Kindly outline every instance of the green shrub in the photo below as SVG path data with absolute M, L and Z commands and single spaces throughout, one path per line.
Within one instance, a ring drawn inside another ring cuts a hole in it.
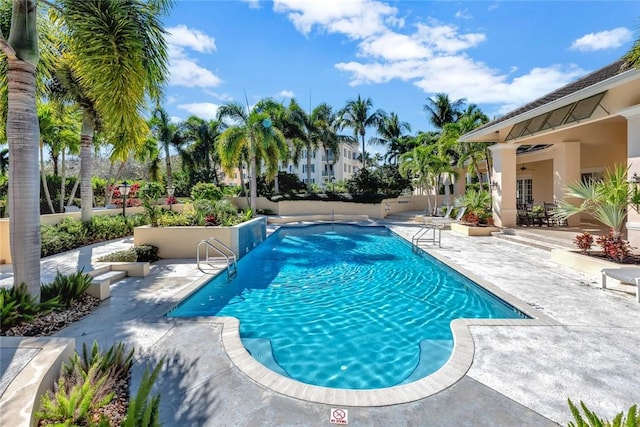
M 209 200 L 214 201 L 222 199 L 223 193 L 221 189 L 214 184 L 208 183 L 198 183 L 192 188 L 191 193 L 191 197 L 194 201 L 199 200 Z
M 134 350 L 126 351 L 125 343 L 119 343 L 109 348 L 106 352 L 101 352 L 97 341 L 94 341 L 89 352 L 86 343 L 83 343 L 82 353 L 81 357 L 77 352 L 71 359 L 71 364 L 63 366 L 63 373 L 70 374 L 75 366 L 79 366 L 83 372 L 87 372 L 93 367 L 97 368 L 99 374 L 112 376 L 118 379 L 127 377 L 133 363 Z
M 158 254 L 159 248 L 152 245 L 141 245 L 132 248 L 111 253 L 101 257 L 96 261 L 101 262 L 154 262 L 159 260 Z
M 61 274 L 58 270 L 54 281 L 50 284 L 45 284 L 41 286 L 41 298 L 44 300 L 48 300 L 52 298 L 58 297 L 60 304 L 66 307 L 71 306 L 72 302 L 85 292 L 91 284 L 93 279 L 89 274 L 84 274 L 82 270 L 68 275 Z
M 197 216 L 194 210 L 187 207 L 181 212 L 169 211 L 165 210 L 162 214 L 158 219 L 158 223 L 160 227 L 181 226 L 190 226 L 197 225 Z
M 158 254 L 159 248 L 155 246 L 151 245 L 141 245 L 136 247 L 135 245 L 134 250 L 137 256 L 137 262 L 154 262 L 159 260 Z
M 601 418 L 593 412 L 589 410 L 584 402 L 580 400 L 580 405 L 584 413 L 586 420 L 582 415 L 577 407 L 568 398 L 568 404 L 575 421 L 576 422 L 569 422 L 567 427 L 640 427 L 640 414 L 637 410 L 637 405 L 634 405 L 629 409 L 625 420 L 624 412 L 620 412 L 614 417 L 612 422 L 610 422 Z
M 122 425 L 124 427 L 137 427 L 160 426 L 159 413 L 160 395 L 150 396 L 153 385 L 163 365 L 164 359 L 161 359 L 154 369 L 149 373 L 148 367 L 145 371 L 137 392 L 135 397 L 129 400 L 129 406 L 125 420 Z
M 0 328 L 4 331 L 24 321 L 32 321 L 37 314 L 45 314 L 59 307 L 59 301 L 57 297 L 46 299 L 42 302 L 38 303 L 35 298 L 30 295 L 25 284 L 11 288 L 0 288 L 0 313 L 1 317 Z
M 69 371 L 62 375 L 54 386 L 54 391 L 46 393 L 41 400 L 42 410 L 36 413 L 37 418 L 52 421 L 64 426 L 87 425 L 95 425 L 92 421 L 92 414 L 96 411 L 110 403 L 114 396 L 113 388 L 115 383 L 114 379 L 108 375 L 101 374 L 97 366 L 93 366 L 85 373 L 79 365 L 72 362 Z M 102 414 L 99 425 L 108 425 L 107 421 Z

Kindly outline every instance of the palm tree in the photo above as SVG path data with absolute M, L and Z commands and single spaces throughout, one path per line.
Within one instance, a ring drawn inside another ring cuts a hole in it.
M 424 111 L 427 113 L 429 121 L 436 129 L 442 129 L 446 123 L 456 122 L 462 114 L 462 110 L 463 106 L 466 101 L 464 98 L 451 101 L 448 94 L 444 93 L 438 93 L 433 97 L 427 99 L 427 103 L 423 107 Z
M 218 151 L 222 166 L 228 173 L 240 162 L 244 152 L 248 157 L 250 180 L 250 205 L 252 212 L 256 213 L 257 203 L 257 178 L 259 161 L 263 161 L 267 167 L 266 174 L 268 179 L 272 179 L 278 174 L 278 164 L 283 152 L 287 150 L 285 138 L 281 130 L 273 126 L 273 120 L 266 111 L 272 101 L 262 100 L 251 109 L 245 109 L 243 105 L 236 102 L 231 102 L 220 107 L 218 113 L 219 120 L 230 119 L 233 123 L 219 137 Z
M 67 37 L 63 45 L 72 52 L 73 68 L 88 97 L 97 101 L 95 105 L 108 133 L 114 135 L 110 140 L 138 144 L 145 139 L 146 125 L 140 114 L 147 94 L 157 99 L 166 74 L 167 55 L 159 15 L 168 12 L 170 0 L 151 0 L 147 2 L 128 0 L 114 2 L 61 0 L 52 9 L 57 21 L 63 24 Z M 0 28 L 0 49 L 6 57 L 6 71 L 8 100 L 6 132 L 11 157 L 9 191 L 10 235 L 15 285 L 25 283 L 33 296 L 39 299 L 40 275 L 39 261 L 40 253 L 38 153 L 39 133 L 36 111 L 36 70 L 39 60 L 37 0 L 13 0 L 9 38 L 5 37 L 6 27 Z M 124 156 L 126 146 L 116 148 L 116 154 Z M 83 203 L 83 219 L 87 219 L 84 209 L 92 209 Z M 91 179 L 90 172 L 83 172 L 83 178 Z M 85 193 L 83 200 L 91 199 Z M 44 50 L 52 46 L 44 44 Z
M 600 181 L 591 180 L 586 182 L 581 181 L 568 185 L 565 190 L 565 197 L 581 200 L 580 205 L 575 205 L 565 200 L 560 200 L 557 204 L 555 215 L 562 219 L 566 219 L 575 214 L 585 212 L 612 229 L 615 239 L 621 236 L 628 206 L 640 198 L 638 193 L 631 192 L 627 178 L 628 167 L 616 164 L 612 170 L 606 170 L 604 180 Z
M 635 41 L 631 49 L 626 54 L 623 58 L 625 61 L 625 66 L 632 68 L 636 68 L 640 67 L 640 38 L 635 40 Z
M 359 94 L 357 100 L 349 100 L 346 105 L 338 114 L 340 118 L 340 129 L 348 127 L 353 130 L 353 135 L 356 140 L 360 137 L 362 142 L 362 154 L 363 168 L 366 167 L 365 161 L 366 157 L 365 142 L 366 128 L 371 127 L 378 127 L 383 118 L 387 114 L 381 109 L 371 112 L 373 105 L 371 98 L 362 99 Z
M 392 112 L 389 116 L 384 116 L 380 122 L 377 130 L 379 137 L 370 138 L 371 143 L 379 145 L 383 145 L 387 147 L 387 153 L 386 160 L 391 159 L 397 160 L 398 154 L 393 155 L 389 155 L 390 150 L 399 150 L 402 145 L 407 140 L 403 138 L 405 133 L 411 132 L 411 127 L 409 123 L 400 121 L 396 113 Z
M 0 38 L 0 48 L 6 57 L 6 71 L 8 104 L 6 132 L 9 145 L 9 186 L 10 246 L 13 263 L 14 287 L 24 282 L 31 294 L 39 301 L 40 277 L 40 239 L 38 151 L 40 137 L 36 109 L 36 69 L 39 59 L 36 0 L 12 1 L 11 28 L 8 38 L 5 39 L 6 27 L 1 29 Z
M 427 197 L 428 207 L 428 212 L 432 213 L 436 207 L 437 203 L 437 191 L 442 174 L 449 174 L 453 172 L 449 160 L 441 155 L 438 151 L 437 145 L 422 145 L 415 148 L 411 151 L 400 156 L 399 171 L 404 177 L 415 180 L 417 186 L 421 191 L 428 194 L 433 191 L 434 202 L 432 206 L 431 198 Z
M 63 89 L 83 110 L 81 141 L 81 193 L 82 221 L 91 220 L 93 202 L 92 179 L 92 159 L 93 135 L 98 127 L 108 140 L 115 145 L 112 154 L 113 159 L 126 160 L 131 149 L 142 148 L 146 142 L 148 127 L 142 114 L 147 96 L 157 100 L 166 77 L 168 60 L 163 28 L 160 17 L 168 11 L 171 2 L 163 0 L 151 0 L 144 2 L 133 0 L 123 0 L 115 2 L 61 0 L 61 9 L 54 9 L 54 18 L 60 22 L 67 37 L 58 70 Z
M 170 148 L 173 147 L 180 150 L 184 142 L 184 139 L 176 124 L 171 123 L 168 113 L 162 107 L 158 106 L 153 112 L 150 124 L 150 128 L 152 133 L 160 144 L 164 152 L 166 169 L 166 187 L 173 187 L 173 178 Z
M 466 164 L 478 176 L 480 176 L 480 162 L 484 161 L 486 162 L 488 185 L 490 181 L 490 158 L 489 143 L 484 143 L 472 142 L 468 143 L 459 141 L 460 136 L 467 133 L 489 121 L 488 117 L 474 104 L 470 104 L 456 122 L 448 123 L 444 125 L 441 135 L 438 142 L 442 154 L 448 154 L 454 158 L 458 167 L 462 167 Z
M 224 123 L 219 120 L 212 120 L 208 121 L 196 116 L 192 116 L 180 125 L 180 131 L 183 136 L 184 142 L 191 142 L 191 145 L 185 150 L 181 152 L 184 167 L 189 173 L 193 180 L 208 182 L 213 181 L 217 186 L 219 183 L 217 169 L 220 162 L 218 151 L 216 149 L 217 140 L 224 128 Z

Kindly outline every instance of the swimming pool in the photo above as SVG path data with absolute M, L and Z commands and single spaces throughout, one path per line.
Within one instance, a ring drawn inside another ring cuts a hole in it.
M 458 318 L 528 318 L 520 312 L 453 270 L 421 251 L 415 253 L 409 244 L 385 228 L 327 224 L 304 227 L 282 228 L 238 262 L 238 276 L 229 284 L 225 275 L 220 275 L 210 281 L 168 314 L 173 317 L 230 316 L 240 319 L 240 338 L 252 356 L 274 371 L 302 382 L 331 388 L 362 389 L 384 388 L 412 382 L 435 372 L 449 359 L 453 343 L 449 322 Z

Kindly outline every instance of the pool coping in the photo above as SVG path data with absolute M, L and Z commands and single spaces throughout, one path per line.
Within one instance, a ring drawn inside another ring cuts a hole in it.
M 432 374 L 410 383 L 380 389 L 358 390 L 331 388 L 307 384 L 281 375 L 269 369 L 253 358 L 243 345 L 239 332 L 240 322 L 237 318 L 212 316 L 206 318 L 215 323 L 222 324 L 221 338 L 225 352 L 235 366 L 257 384 L 270 390 L 289 397 L 310 402 L 349 407 L 378 407 L 409 403 L 426 398 L 444 390 L 453 385 L 465 376 L 473 362 L 475 347 L 470 330 L 471 326 L 557 326 L 559 322 L 521 300 L 490 283 L 476 276 L 471 272 L 434 252 L 420 247 L 426 253 L 458 272 L 528 316 L 530 319 L 457 319 L 450 322 L 454 344 L 451 356 L 441 368 Z M 180 302 L 212 277 L 208 276 L 194 282 L 177 297 Z M 393 233 L 406 240 L 403 236 Z

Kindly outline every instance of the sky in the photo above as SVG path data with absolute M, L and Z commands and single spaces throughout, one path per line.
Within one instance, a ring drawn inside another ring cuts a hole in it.
M 208 119 L 215 118 L 217 107 L 233 100 L 251 105 L 267 96 L 287 104 L 292 97 L 308 111 L 324 101 L 337 110 L 359 95 L 372 100 L 374 108 L 394 113 L 411 125 L 411 133 L 433 130 L 423 109 L 428 99 L 438 93 L 446 93 L 453 99 L 465 98 L 467 102 L 476 104 L 491 118 L 495 118 L 604 66 L 622 57 L 640 36 L 640 1 L 417 1 L 335 0 L 283 0 L 269 1 L 247 0 L 177 0 L 170 16 L 164 18 L 170 54 L 170 77 L 163 106 L 176 122 L 193 115 Z

